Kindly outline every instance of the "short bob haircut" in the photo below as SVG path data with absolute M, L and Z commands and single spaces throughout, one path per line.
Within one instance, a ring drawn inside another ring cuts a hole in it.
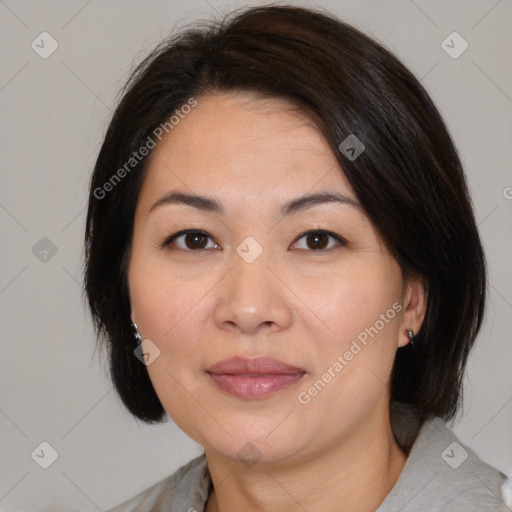
M 422 422 L 435 415 L 447 421 L 454 419 L 462 404 L 462 384 L 466 362 L 482 322 L 486 290 L 486 263 L 461 162 L 442 118 L 423 86 L 391 52 L 358 30 L 321 10 L 271 4 L 236 10 L 219 21 L 201 22 L 185 27 L 159 44 L 133 71 L 121 92 L 121 97 L 109 125 L 92 173 L 85 231 L 84 290 L 102 348 L 108 348 L 110 373 L 115 389 L 130 413 L 148 423 L 163 422 L 166 413 L 151 383 L 146 367 L 135 356 L 127 275 L 131 248 L 135 208 L 151 152 L 127 168 L 126 163 L 154 136 L 154 131 L 192 98 L 199 101 L 202 95 L 247 91 L 264 98 L 284 99 L 310 119 L 324 136 L 375 229 L 400 266 L 404 277 L 421 276 L 429 292 L 424 321 L 413 342 L 397 352 L 390 383 L 391 401 L 409 404 Z M 340 143 L 353 133 L 366 147 L 356 159 L 350 158 L 339 149 Z

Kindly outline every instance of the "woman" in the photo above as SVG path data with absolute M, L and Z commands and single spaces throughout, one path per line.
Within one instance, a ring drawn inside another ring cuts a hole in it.
M 113 384 L 132 415 L 151 423 L 165 420 L 166 412 L 183 431 L 204 447 L 204 453 L 174 474 L 110 511 L 196 510 L 210 512 L 239 510 L 420 511 L 507 511 L 501 492 L 505 476 L 479 459 L 443 423 L 454 418 L 461 404 L 463 369 L 482 322 L 485 300 L 485 261 L 460 160 L 438 111 L 421 85 L 392 54 L 360 32 L 324 13 L 296 7 L 264 6 L 235 12 L 220 23 L 191 28 L 162 43 L 133 73 L 111 121 L 92 176 L 86 230 L 85 289 L 98 333 L 107 339 Z

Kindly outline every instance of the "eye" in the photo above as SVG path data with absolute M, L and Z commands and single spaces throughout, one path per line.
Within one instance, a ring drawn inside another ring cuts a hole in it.
M 306 243 L 306 247 L 298 247 L 302 250 L 319 251 L 329 251 L 334 248 L 331 243 L 329 247 L 329 238 L 334 239 L 337 244 L 342 246 L 346 245 L 346 241 L 341 237 L 331 232 L 323 230 L 312 230 L 302 234 L 298 239 L 298 241 L 304 238 Z M 294 245 L 298 244 L 296 241 Z
M 207 233 L 201 230 L 182 230 L 164 239 L 160 244 L 161 247 L 168 247 L 174 245 L 177 249 L 196 252 L 209 249 L 220 249 L 219 245 L 215 243 Z M 336 243 L 340 246 L 344 246 L 347 242 L 340 236 L 328 231 L 322 230 L 311 230 L 302 234 L 292 246 L 296 246 L 301 239 L 305 239 L 306 247 L 294 247 L 302 250 L 320 252 L 327 252 L 336 247 Z M 208 239 L 212 242 L 213 246 L 208 247 Z M 334 241 L 334 248 L 332 243 L 329 243 L 329 238 Z
M 179 249 L 187 251 L 194 251 L 210 249 L 216 249 L 219 247 L 215 242 L 213 247 L 207 247 L 208 239 L 214 242 L 209 235 L 203 231 L 199 230 L 184 230 L 167 237 L 160 245 L 163 247 L 168 247 L 174 243 L 177 247 Z

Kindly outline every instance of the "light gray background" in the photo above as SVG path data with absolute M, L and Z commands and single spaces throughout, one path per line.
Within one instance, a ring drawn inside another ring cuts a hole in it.
M 112 389 L 104 363 L 95 351 L 93 330 L 80 298 L 81 256 L 88 179 L 117 94 L 130 69 L 179 21 L 179 25 L 255 1 L 223 3 L 215 0 L 159 1 L 26 1 L 0 0 L 0 54 L 1 154 L 0 223 L 2 231 L 0 294 L 2 353 L 0 360 L 0 511 L 29 510 L 57 500 L 87 511 L 104 510 L 130 497 L 165 477 L 202 450 L 172 423 L 151 427 L 133 419 L 123 408 Z M 512 310 L 512 192 L 511 153 L 512 75 L 510 65 L 512 0 L 448 1 L 328 1 L 295 3 L 308 6 L 321 5 L 380 40 L 399 56 L 421 80 L 441 110 L 458 147 L 467 173 L 490 268 L 489 302 L 485 323 L 468 366 L 466 412 L 453 431 L 484 460 L 512 475 L 512 346 L 510 333 Z M 60 46 L 48 59 L 42 59 L 30 46 L 43 30 L 49 32 Z M 45 440 L 58 451 L 58 459 L 46 470 L 35 463 L 30 454 Z M 440 44 L 453 31 L 459 32 L 470 46 L 457 60 L 450 57 Z M 58 252 L 44 263 L 31 250 L 42 237 L 50 238 Z

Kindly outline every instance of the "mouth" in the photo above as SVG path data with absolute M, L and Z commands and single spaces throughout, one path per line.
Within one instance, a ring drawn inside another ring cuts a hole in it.
M 215 384 L 221 389 L 231 395 L 246 399 L 262 399 L 288 388 L 297 383 L 307 373 L 304 369 L 290 365 L 275 359 L 264 357 L 250 359 L 239 357 L 234 357 L 220 362 L 207 369 L 207 373 Z

